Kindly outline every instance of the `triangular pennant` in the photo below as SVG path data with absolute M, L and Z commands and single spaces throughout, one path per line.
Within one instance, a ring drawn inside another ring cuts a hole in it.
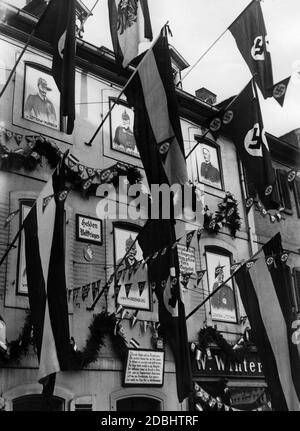
M 164 247 L 166 248 L 163 248 L 161 252 L 161 256 L 164 256 L 166 253 L 168 249 L 168 247 Z
M 267 257 L 266 258 L 266 263 L 268 267 L 271 267 L 273 264 L 275 268 L 276 266 L 275 260 L 273 256 L 269 256 Z
M 125 286 L 125 290 L 127 298 L 128 298 L 132 285 L 132 283 L 126 283 Z
M 85 191 L 89 189 L 93 183 L 93 180 L 91 179 L 89 179 L 85 181 L 82 185 L 83 190 Z
M 15 211 L 14 211 L 9 214 L 5 220 L 4 224 L 4 228 L 8 227 L 7 226 L 14 218 L 20 211 L 19 209 Z
M 189 282 L 190 278 L 192 274 L 190 273 L 184 273 L 182 274 L 181 275 L 181 281 L 180 279 L 182 286 L 183 284 L 184 289 L 185 287 L 186 289 Z
M 253 197 L 248 197 L 245 202 L 245 204 L 247 212 L 249 212 L 254 203 L 254 201 Z
M 131 320 L 131 327 L 132 329 L 135 325 L 137 321 L 137 317 L 139 310 L 136 310 L 134 314 L 132 315 Z
M 85 301 L 85 300 L 88 296 L 90 289 L 91 284 L 90 283 L 82 287 L 82 300 Z
M 21 145 L 20 144 L 23 138 L 23 135 L 15 133 L 14 132 L 14 137 L 17 144 L 17 145 Z
M 204 228 L 202 227 L 198 229 L 197 232 L 197 237 L 198 243 L 204 230 Z
M 67 292 L 68 302 L 70 302 L 73 291 L 72 289 L 68 289 Z
M 119 305 L 116 311 L 116 315 L 120 313 L 123 309 L 123 306 L 121 305 Z
M 196 272 L 197 276 L 197 284 L 198 286 L 200 282 L 203 278 L 203 277 L 205 274 L 207 270 L 200 270 Z
M 291 77 L 289 77 L 279 82 L 273 86 L 273 92 L 272 94 L 275 100 L 282 106 L 283 106 L 287 90 Z
M 73 291 L 73 302 L 76 303 L 78 299 L 80 288 L 74 288 Z
M 287 180 L 290 184 L 291 183 L 295 180 L 297 172 L 296 174 L 296 171 L 293 169 L 289 171 L 287 175 Z
M 141 296 L 144 290 L 146 283 L 146 281 L 141 281 L 143 282 L 138 282 L 139 294 Z
M 43 197 L 42 209 L 43 214 L 47 206 L 50 202 L 54 196 L 54 194 L 47 196 L 44 198 Z
M 69 192 L 69 189 L 66 189 L 62 190 L 60 193 L 59 191 L 58 198 L 60 202 L 61 200 L 61 202 L 66 200 L 67 197 Z
M 196 231 L 197 230 L 192 230 L 194 231 L 189 231 L 186 235 L 186 246 L 187 250 L 188 250 L 192 241 L 194 235 Z
M 159 251 L 155 252 L 152 256 L 152 260 L 154 260 L 159 256 L 160 252 L 161 251 Z
M 90 178 L 94 178 L 94 177 L 96 174 L 96 172 L 94 168 L 87 167 L 86 169 L 87 173 Z
M 123 320 L 127 314 L 128 311 L 125 309 L 123 309 L 121 315 L 121 320 Z
M 101 280 L 96 281 L 98 282 L 93 282 L 92 285 L 92 292 L 93 302 L 95 299 L 98 295 L 100 288 L 100 286 Z

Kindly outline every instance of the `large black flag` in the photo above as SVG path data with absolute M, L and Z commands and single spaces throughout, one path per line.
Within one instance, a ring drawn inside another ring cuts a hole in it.
M 273 76 L 271 58 L 268 46 L 268 38 L 261 8 L 260 1 L 254 0 L 244 11 L 231 25 L 229 28 L 236 41 L 238 47 L 251 72 L 257 83 L 265 99 L 272 96 L 273 84 Z
M 75 52 L 76 48 L 75 25 L 75 0 L 51 0 L 47 8 L 41 17 L 35 29 L 35 36 L 40 38 L 50 43 L 53 49 L 53 56 L 52 71 L 53 77 L 60 92 L 61 96 L 60 108 L 62 117 L 67 117 L 67 134 L 72 134 L 74 126 L 75 114 Z
M 222 124 L 222 128 L 230 134 L 235 144 L 239 156 L 242 161 L 245 168 L 248 192 L 249 197 L 255 197 L 257 193 L 261 201 L 264 205 L 266 209 L 277 209 L 279 204 L 275 199 L 274 187 L 276 179 L 274 175 L 270 153 L 267 140 L 264 129 L 255 83 L 251 80 L 242 92 L 230 106 L 224 115 L 228 118 L 226 125 Z
M 126 90 L 126 94 L 129 104 L 135 108 L 135 116 L 134 131 L 137 144 L 146 173 L 149 185 L 156 184 L 185 184 L 187 180 L 186 165 L 176 95 L 174 86 L 167 37 L 160 36 L 156 43 L 147 53 L 139 65 L 135 76 Z M 177 250 L 169 247 L 167 252 L 148 262 L 148 270 L 150 282 L 156 282 L 155 290 L 159 306 L 159 318 L 168 343 L 171 347 L 175 358 L 178 398 L 181 403 L 192 391 L 192 381 L 185 315 L 185 308 L 182 300 L 181 287 L 179 281 L 179 266 Z M 142 248 L 144 256 L 148 256 L 161 249 L 174 243 L 176 237 L 174 220 L 166 219 L 162 220 L 151 220 L 148 225 L 139 236 L 139 242 Z
M 293 342 L 293 326 L 294 318 L 292 310 L 292 287 L 290 270 L 286 263 L 287 255 L 283 253 L 280 232 L 268 242 L 256 256 L 256 263 L 252 268 L 248 268 L 244 265 L 236 272 L 235 276 L 246 313 L 250 322 L 254 341 L 257 347 L 270 393 L 273 409 L 278 410 L 300 411 L 300 357 L 297 344 Z

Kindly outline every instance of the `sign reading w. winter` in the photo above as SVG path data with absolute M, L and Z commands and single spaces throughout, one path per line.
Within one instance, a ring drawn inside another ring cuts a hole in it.
M 90 243 L 94 243 L 98 245 L 102 245 L 102 220 L 77 214 L 76 217 L 76 237 L 77 241 L 87 242 Z

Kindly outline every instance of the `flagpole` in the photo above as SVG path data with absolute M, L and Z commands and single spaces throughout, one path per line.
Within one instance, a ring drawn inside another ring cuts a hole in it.
M 177 86 L 183 82 L 183 81 L 191 72 L 206 55 L 216 44 L 224 35 L 229 29 L 240 17 L 255 1 L 261 1 L 259 0 L 252 0 L 238 16 L 219 36 L 206 50 L 200 57 L 196 62 L 184 76 L 176 85 Z
M 261 247 L 252 257 L 247 260 L 235 271 L 219 286 L 212 292 L 196 307 L 192 310 L 186 318 L 186 320 L 188 319 L 200 309 L 213 295 L 217 292 L 227 283 L 228 283 L 239 270 L 250 261 L 254 259 L 257 255 L 261 253 L 263 249 L 263 247 Z
M 10 73 L 4 86 L 2 90 L 1 89 L 0 98 L 1 98 L 5 91 L 12 78 L 12 77 L 15 72 L 17 67 L 27 48 L 30 43 L 35 30 L 35 27 L 31 32 L 25 45 L 15 64 Z
M 236 100 L 242 93 L 248 85 L 250 81 L 254 81 L 255 74 L 250 80 L 242 89 L 228 104 L 225 108 L 220 110 L 219 113 L 223 111 L 226 111 Z M 185 158 L 186 161 L 200 143 L 200 139 L 191 150 Z M 209 128 L 202 136 L 201 134 L 201 138 L 203 138 L 210 132 Z M 216 116 L 217 118 L 218 114 L 216 114 Z M 256 1 L 258 0 L 254 0 Z
M 139 68 L 143 63 L 147 57 L 149 53 L 159 38 L 163 29 L 168 25 L 168 21 L 162 28 L 161 31 L 148 50 L 140 62 L 137 66 L 125 85 L 120 92 L 118 96 L 114 101 L 108 112 L 107 112 L 105 116 L 96 130 L 90 141 L 86 142 L 85 141 L 85 145 L 90 146 L 92 145 L 92 143 L 101 129 L 103 125 L 109 116 L 111 112 L 120 99 L 126 89 L 137 73 L 139 69 Z

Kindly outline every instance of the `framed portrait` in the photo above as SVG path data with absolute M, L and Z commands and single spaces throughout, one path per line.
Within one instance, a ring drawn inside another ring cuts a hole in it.
M 214 294 L 210 299 L 211 313 L 212 319 L 232 323 L 237 323 L 237 319 L 236 300 L 232 278 Z M 208 290 L 210 294 L 219 287 L 230 275 L 230 268 L 231 264 L 230 257 L 231 256 L 208 250 L 206 250 L 206 263 L 208 282 Z
M 202 139 L 197 147 L 196 146 L 195 152 L 197 171 L 198 181 L 221 190 L 223 190 L 223 179 L 220 152 L 219 146 L 212 141 L 206 139 Z M 195 137 L 196 141 L 199 141 L 196 136 Z
M 116 301 L 117 305 L 121 305 L 125 308 L 138 310 L 151 311 L 150 287 L 149 286 L 147 270 L 147 266 L 140 265 L 142 258 L 142 251 L 137 242 L 134 243 L 139 231 L 127 226 L 114 226 L 114 248 L 115 268 L 121 263 L 118 272 L 117 282 L 118 290 L 116 297 Z M 123 259 L 129 249 L 128 255 Z
M 19 240 L 18 263 L 17 278 L 16 293 L 19 295 L 28 295 L 28 291 L 27 278 L 26 269 L 25 246 L 25 239 L 24 228 L 20 235 Z M 34 202 L 33 200 L 24 200 L 20 202 L 20 226 L 28 214 Z
M 115 150 L 124 154 L 138 158 L 140 158 L 135 139 L 133 132 L 134 117 L 134 113 L 132 109 L 123 101 L 119 100 L 116 104 L 112 110 L 110 114 L 110 129 L 111 149 Z M 115 102 L 115 98 L 109 98 L 109 107 L 111 108 L 112 104 Z
M 60 130 L 60 93 L 52 76 L 51 71 L 43 68 L 39 68 L 29 63 L 25 63 L 23 110 L 23 118 L 30 121 L 55 130 Z

